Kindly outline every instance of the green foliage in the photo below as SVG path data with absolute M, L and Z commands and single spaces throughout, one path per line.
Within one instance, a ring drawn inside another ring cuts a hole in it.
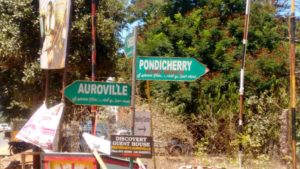
M 209 144 L 209 140 L 208 142 L 207 138 L 203 137 L 205 138 L 203 138 L 199 141 L 196 143 L 195 148 L 195 157 L 196 155 L 199 159 L 200 158 L 206 155 L 208 146 Z
M 147 39 L 145 43 L 139 44 L 138 53 L 143 56 L 147 56 L 145 55 L 152 56 L 160 56 L 162 55 L 173 56 L 173 47 L 168 38 L 164 33 L 158 33 L 160 34 L 155 34 L 153 35 L 149 34 L 148 36 L 151 38 Z
M 151 88 L 151 94 L 165 108 L 165 112 L 171 115 L 180 117 L 187 124 L 194 135 L 194 139 L 198 142 L 199 149 L 208 153 L 220 153 L 224 152 L 231 153 L 236 151 L 237 143 L 243 142 L 249 154 L 269 153 L 272 146 L 278 146 L 278 123 L 271 123 L 276 121 L 281 110 L 287 107 L 287 98 L 283 96 L 288 80 L 286 75 L 288 71 L 287 65 L 288 52 L 284 47 L 287 43 L 281 40 L 286 35 L 287 25 L 275 17 L 275 12 L 274 8 L 265 3 L 255 2 L 251 5 L 251 11 L 248 46 L 246 58 L 245 87 L 245 94 L 246 106 L 245 110 L 247 127 L 242 135 L 236 136 L 239 107 L 238 103 L 239 97 L 238 89 L 239 83 L 239 74 L 242 51 L 243 25 L 244 23 L 245 1 L 239 0 L 231 0 L 193 1 L 182 1 L 168 1 L 161 5 L 162 13 L 152 13 L 152 19 L 142 18 L 146 24 L 141 27 L 138 44 L 138 54 L 144 56 L 194 57 L 209 67 L 210 72 L 201 79 L 194 82 L 153 82 Z
M 160 17 L 162 13 L 162 7 L 164 6 L 165 2 L 164 0 L 135 0 L 135 1 L 132 6 L 131 4 L 128 8 L 128 13 L 130 17 L 128 18 L 129 22 L 132 22 L 137 20 L 141 20 L 145 22 L 150 23 L 153 21 L 154 21 Z
M 3 105 L 3 115 L 9 118 L 14 118 L 19 116 L 28 117 L 29 113 L 34 111 L 39 104 L 44 100 L 45 80 L 45 73 L 39 67 L 40 34 L 39 21 L 39 15 L 38 11 L 39 7 L 38 1 L 21 1 L 8 0 L 0 2 L 0 84 L 0 93 L 0 105 Z M 109 76 L 115 76 L 115 61 L 118 54 L 117 51 L 121 45 L 120 38 L 120 33 L 124 26 L 127 15 L 125 12 L 125 3 L 121 0 L 110 0 L 106 1 L 100 1 L 97 5 L 97 14 L 96 26 L 97 36 L 96 43 L 97 55 L 96 74 L 97 80 L 105 80 Z M 74 0 L 72 6 L 71 18 L 72 24 L 70 30 L 70 44 L 68 49 L 69 53 L 67 59 L 67 85 L 75 80 L 82 80 L 89 79 L 91 75 L 91 19 L 90 15 L 91 11 L 91 6 L 90 1 L 80 0 Z M 62 78 L 63 70 L 49 70 L 49 94 L 47 97 L 49 106 L 53 105 L 61 100 L 61 96 Z
M 284 108 L 288 107 L 288 97 L 287 92 L 282 88 L 275 94 L 274 90 L 266 91 L 260 95 L 256 95 L 252 96 L 247 100 L 246 105 L 248 111 L 245 117 L 246 121 L 245 129 L 242 137 L 246 137 L 249 139 L 242 141 L 244 146 L 246 149 L 245 151 L 251 152 L 252 155 L 257 156 L 261 154 L 277 154 L 279 150 L 279 142 L 278 144 L 279 137 L 280 123 L 279 117 Z
M 125 5 L 122 0 L 111 0 L 107 1 L 100 1 L 97 7 L 96 34 L 97 32 L 96 47 L 97 52 L 96 77 L 100 80 L 106 80 L 107 77 L 111 76 L 115 76 L 115 72 L 114 72 L 116 64 L 115 61 L 118 55 L 117 51 L 120 47 L 120 31 L 124 28 L 126 16 L 125 9 Z M 91 33 L 90 2 L 82 0 L 76 0 L 73 6 L 74 11 L 73 12 L 71 34 L 70 54 L 68 64 L 71 70 L 74 70 L 76 78 L 87 78 L 91 76 Z
M 126 9 L 125 1 L 119 0 L 100 1 L 97 5 L 97 38 L 96 43 L 97 57 L 96 74 L 97 80 L 105 80 L 109 76 L 117 76 L 120 81 L 129 82 L 131 75 L 131 61 L 124 58 L 117 58 L 119 49 L 121 45 L 120 32 L 125 26 L 127 21 L 141 20 L 146 24 L 140 27 L 138 41 L 138 55 L 149 56 L 184 57 L 193 57 L 207 65 L 211 71 L 202 78 L 193 82 L 153 82 L 151 86 L 151 94 L 164 114 L 170 117 L 175 116 L 187 125 L 189 130 L 193 133 L 197 149 L 200 155 L 207 153 L 232 153 L 240 142 L 244 145 L 246 152 L 255 156 L 270 153 L 278 146 L 278 113 L 287 106 L 288 97 L 286 91 L 288 79 L 287 72 L 288 57 L 287 42 L 281 41 L 287 37 L 287 24 L 281 19 L 275 17 L 275 9 L 263 3 L 255 1 L 252 5 L 251 10 L 249 37 L 246 59 L 245 86 L 245 125 L 244 132 L 240 135 L 236 135 L 239 108 L 238 101 L 239 72 L 241 59 L 245 0 L 138 0 Z M 40 31 L 39 33 L 38 1 L 18 1 L 9 0 L 0 2 L 0 105 L 3 115 L 9 117 L 26 116 L 40 104 L 44 97 L 45 78 L 43 71 L 39 67 Z M 70 37 L 69 54 L 67 60 L 67 84 L 79 79 L 89 79 L 91 75 L 91 32 L 90 1 L 74 0 L 72 15 L 72 23 Z M 62 71 L 50 71 L 49 104 L 53 104 L 61 99 L 61 87 Z M 142 96 L 146 84 L 141 82 L 138 86 Z M 68 107 L 67 112 L 73 111 Z
M 19 116 L 25 116 L 29 109 L 30 105 L 29 101 L 33 96 L 38 89 L 39 91 L 38 83 L 34 86 L 26 84 L 26 78 L 22 80 L 24 76 L 23 72 L 24 66 L 34 62 L 36 57 L 38 56 L 39 38 L 39 24 L 37 14 L 38 5 L 36 2 L 22 1 L 0 1 L 0 29 L 1 27 L 0 36 L 0 81 L 1 85 L 0 90 L 1 94 L 0 99 L 0 103 L 3 107 L 4 115 Z M 28 73 L 25 76 L 28 76 L 30 71 L 24 71 L 24 73 Z
M 249 52 L 253 53 L 254 52 L 260 51 L 261 49 L 266 48 L 270 50 L 272 50 L 276 48 L 278 44 L 278 41 L 282 38 L 277 30 L 278 30 L 281 25 L 279 25 L 275 22 L 274 21 L 274 8 L 271 8 L 262 4 L 257 3 L 259 4 L 256 4 L 252 5 L 252 9 L 254 13 L 255 12 L 259 13 L 259 15 L 251 15 L 251 21 L 250 19 L 251 25 L 249 31 L 249 42 Z

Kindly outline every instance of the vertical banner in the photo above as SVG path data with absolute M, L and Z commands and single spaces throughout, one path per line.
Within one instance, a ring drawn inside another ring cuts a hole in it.
M 42 37 L 45 37 L 42 45 L 42 49 L 40 57 L 41 69 L 61 69 L 65 67 L 65 62 L 68 38 L 70 12 L 71 0 L 40 0 L 40 13 L 41 29 Z
M 47 109 L 45 104 L 42 105 L 33 115 L 29 120 L 22 128 L 17 135 L 16 138 L 33 144 L 43 149 L 48 150 L 53 150 L 53 142 L 55 137 L 59 122 L 61 118 L 64 106 L 64 105 L 65 104 L 61 103 L 49 109 Z

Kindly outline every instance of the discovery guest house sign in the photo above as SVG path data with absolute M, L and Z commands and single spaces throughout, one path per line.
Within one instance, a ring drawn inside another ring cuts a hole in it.
M 153 139 L 152 137 L 142 136 L 133 136 L 111 135 L 111 154 L 112 156 L 123 157 L 130 157 L 147 158 L 151 158 L 152 156 Z

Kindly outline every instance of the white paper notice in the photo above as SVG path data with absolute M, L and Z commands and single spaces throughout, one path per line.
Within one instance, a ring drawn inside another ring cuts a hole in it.
M 23 127 L 17 135 L 16 138 L 33 144 L 43 149 L 48 150 L 53 150 L 53 143 L 56 133 L 61 116 L 63 111 L 64 105 L 65 104 L 61 103 L 49 109 L 47 109 L 45 104 L 42 105 L 33 115 L 29 120 Z

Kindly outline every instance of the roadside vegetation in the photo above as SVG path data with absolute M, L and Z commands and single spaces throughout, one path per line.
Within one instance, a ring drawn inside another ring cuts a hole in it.
M 239 71 L 241 62 L 243 29 L 245 5 L 245 0 L 136 0 L 128 6 L 123 0 L 109 0 L 99 1 L 97 13 L 97 55 L 96 76 L 98 81 L 104 81 L 110 76 L 115 77 L 118 82 L 130 83 L 131 71 L 131 59 L 126 58 L 119 50 L 122 46 L 121 32 L 130 22 L 138 21 L 143 24 L 138 26 L 138 45 L 137 52 L 139 56 L 182 57 L 193 57 L 206 65 L 210 70 L 205 76 L 193 82 L 151 82 L 150 91 L 152 102 L 148 103 L 146 91 L 146 82 L 140 81 L 137 86 L 140 107 L 147 106 L 154 114 L 154 139 L 167 142 L 173 137 L 178 137 L 188 140 L 195 156 L 224 155 L 230 157 L 236 157 L 239 142 L 244 145 L 246 159 L 275 159 L 289 163 L 290 157 L 286 154 L 281 153 L 282 145 L 289 143 L 280 141 L 280 137 L 287 133 L 282 133 L 280 119 L 283 112 L 289 108 L 289 71 L 288 18 L 284 15 L 278 15 L 279 11 L 288 9 L 284 1 L 252 1 L 246 61 L 245 86 L 245 127 L 242 134 L 237 135 L 237 128 L 239 107 L 238 102 Z M 21 1 L 7 0 L 0 3 L 0 111 L 7 122 L 14 118 L 28 118 L 44 100 L 45 74 L 39 67 L 40 36 L 38 14 L 38 1 Z M 91 74 L 90 68 L 91 62 L 91 50 L 90 5 L 88 1 L 80 0 L 74 0 L 71 26 L 69 54 L 67 61 L 67 84 L 77 80 L 88 80 Z M 49 71 L 49 92 L 47 104 L 52 105 L 61 101 L 62 71 Z M 85 120 L 90 117 L 85 113 L 75 114 L 84 108 L 77 107 L 66 101 L 67 107 L 64 116 L 64 122 Z M 297 62 L 297 73 L 300 68 Z M 297 49 L 297 59 L 300 57 Z

